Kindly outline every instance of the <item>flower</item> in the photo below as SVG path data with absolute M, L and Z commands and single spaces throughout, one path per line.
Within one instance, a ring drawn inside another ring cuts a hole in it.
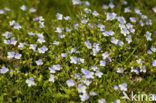
M 34 79 L 35 78 L 31 77 L 30 78 L 26 80 L 26 84 L 27 83 L 29 87 L 33 85 L 35 85 Z
M 70 79 L 66 81 L 66 82 L 69 88 L 70 87 L 71 87 L 75 85 L 74 81 L 72 80 L 74 79 Z
M 124 28 L 122 29 L 121 30 L 121 34 L 125 34 L 123 35 L 125 36 L 130 33 L 127 29 L 128 28 Z
M 67 53 L 61 53 L 62 58 L 63 57 L 66 57 L 67 55 Z
M 114 90 L 118 90 L 118 86 L 114 86 Z
M 156 13 L 156 7 L 154 7 L 152 8 L 155 13 Z
M 72 63 L 77 64 L 78 62 L 78 58 L 74 56 L 75 57 L 70 57 L 70 61 L 71 59 L 70 63 Z
M 117 68 L 117 73 L 123 73 L 124 72 L 123 68 Z
M 133 68 L 135 67 L 131 67 L 131 72 L 136 72 L 134 73 L 139 74 L 139 71 L 137 67 Z
M 20 8 L 21 10 L 26 11 L 27 9 L 28 8 L 24 5 L 23 4 Z
M 97 76 L 100 78 L 102 77 L 103 73 L 97 70 L 95 74 Z
M 88 40 L 84 42 L 86 46 L 88 49 L 92 49 L 92 46 L 89 40 Z
M 108 52 L 106 52 L 102 54 L 102 57 L 104 60 L 109 58 L 109 56 Z
M 108 9 L 108 6 L 104 4 L 102 7 L 102 9 Z
M 96 11 L 94 11 L 93 10 L 92 15 L 97 16 L 100 14 Z
M 132 41 L 131 35 L 128 35 L 127 39 L 126 37 L 126 41 L 130 44 Z
M 95 72 L 92 72 L 86 69 L 82 68 L 81 67 L 81 71 L 84 75 L 84 77 L 88 79 L 89 78 L 94 78 L 94 75 L 93 77 L 94 73 Z
M 59 45 L 59 41 L 54 40 L 53 43 L 55 45 Z
M 156 67 L 156 60 L 153 60 L 152 62 L 152 66 Z
M 108 6 L 112 9 L 116 6 L 112 3 L 114 2 L 110 2 Z
M 148 30 L 146 33 L 146 37 L 147 41 L 151 41 L 152 40 L 151 35 L 151 34 Z
M 98 103 L 105 103 L 107 101 L 104 99 L 100 99 L 99 98 Z
M 62 20 L 63 19 L 63 15 L 59 13 L 56 14 L 58 20 Z
M 10 40 L 4 40 L 4 43 L 7 44 L 11 44 L 16 45 L 17 41 L 15 41 L 15 38 L 11 38 Z
M 31 7 L 29 11 L 32 12 L 36 12 L 36 9 L 32 8 Z
M 7 38 L 7 39 L 10 38 L 10 37 L 12 33 L 7 31 L 1 35 Z
M 105 60 L 101 60 L 100 62 L 100 66 L 105 66 L 106 65 L 106 61 Z
M 58 71 L 61 69 L 60 65 L 58 64 L 54 65 L 53 64 L 53 68 Z
M 121 91 L 127 91 L 127 83 L 123 83 L 119 85 Z
M 73 5 L 77 5 L 81 3 L 80 2 L 79 0 L 72 0 Z
M 97 93 L 93 91 L 89 93 L 91 94 L 90 95 L 94 96 L 98 94 Z
M 40 59 L 36 61 L 36 64 L 39 65 L 43 65 L 43 63 L 41 59 Z
M 117 14 L 113 12 L 114 13 L 106 13 L 107 18 L 106 19 L 106 20 L 110 20 L 111 21 L 115 19 Z
M 4 74 L 5 73 L 9 71 L 9 69 L 4 66 L 2 66 L 0 70 L 0 73 Z
M 126 7 L 124 10 L 124 13 L 130 13 L 131 11 L 130 7 Z
M 50 73 L 56 73 L 55 68 L 51 67 L 49 67 Z
M 16 53 L 14 57 L 16 59 L 20 59 L 22 55 L 18 53 Z
M 136 18 L 134 17 L 130 17 L 130 21 L 132 22 L 136 22 Z
M 94 71 L 95 71 L 99 68 L 94 65 L 90 68 Z
M 118 98 L 117 101 L 116 99 L 114 103 L 120 103 L 120 100 Z
M 48 49 L 45 45 L 40 48 L 38 48 L 39 53 L 45 53 Z
M 0 9 L 0 14 L 4 14 L 5 13 L 4 10 Z
M 67 16 L 63 18 L 67 21 L 72 19 L 70 18 L 72 17 Z
M 7 58 L 14 58 L 15 52 L 8 52 L 8 54 Z
M 54 80 L 55 76 L 51 74 L 49 80 L 50 82 L 54 82 Z
M 36 51 L 37 44 L 30 44 L 30 45 L 29 49 L 33 49 L 31 50 Z
M 79 96 L 82 102 L 83 102 L 89 99 L 89 96 L 85 93 L 81 95 L 79 95 Z
M 78 84 L 78 93 L 84 93 L 85 95 L 86 92 L 86 88 L 88 88 L 84 85 L 80 84 Z

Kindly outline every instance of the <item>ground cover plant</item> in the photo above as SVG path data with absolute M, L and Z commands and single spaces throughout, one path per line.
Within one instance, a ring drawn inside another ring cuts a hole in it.
M 86 1 L 74 0 L 36 0 L 32 1 L 28 0 L 1 0 L 0 9 L 0 102 L 3 103 L 79 103 L 83 102 L 90 103 L 149 103 L 156 101 L 156 79 L 155 81 L 156 66 L 156 0 L 116 0 L 112 1 L 108 0 L 103 0 L 99 1 L 95 0 Z

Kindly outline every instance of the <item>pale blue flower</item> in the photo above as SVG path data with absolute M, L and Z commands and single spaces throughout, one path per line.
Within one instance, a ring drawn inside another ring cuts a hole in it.
M 118 98 L 117 101 L 116 99 L 114 103 L 121 103 L 121 102 Z
M 80 84 L 78 84 L 78 93 L 84 93 L 85 95 L 86 92 L 86 88 L 88 88 L 84 85 Z
M 55 45 L 59 45 L 59 41 L 54 40 L 53 43 Z
M 93 10 L 92 15 L 97 16 L 100 14 L 96 11 L 94 11 Z
M 75 85 L 74 81 L 72 80 L 74 79 L 70 79 L 66 81 L 66 84 L 69 86 L 67 87 L 71 87 Z
M 16 59 L 20 59 L 22 55 L 18 53 L 16 53 L 14 57 Z
M 106 66 L 106 61 L 105 60 L 101 60 L 100 62 L 100 66 Z
M 127 39 L 126 37 L 126 41 L 130 44 L 132 41 L 131 35 L 128 35 Z
M 151 41 L 153 39 L 151 38 L 152 32 L 151 34 L 148 30 L 146 33 L 146 37 L 147 41 Z
M 39 53 L 45 53 L 48 49 L 45 45 L 40 48 L 38 48 Z
M 108 9 L 108 6 L 104 4 L 102 7 L 102 9 L 106 9 L 104 10 Z
M 103 73 L 97 70 L 95 74 L 97 77 L 101 78 L 103 74 Z
M 8 52 L 8 54 L 7 58 L 14 58 L 15 52 Z
M 130 17 L 130 21 L 134 23 L 135 21 L 136 23 L 136 18 L 134 17 Z
M 114 86 L 114 89 L 115 91 L 118 90 L 119 87 L 118 86 Z
M 61 57 L 66 57 L 67 55 L 67 53 L 61 53 Z
M 97 94 L 97 93 L 93 91 L 91 92 L 90 93 L 91 96 L 96 96 Z
M 54 80 L 55 76 L 51 74 L 49 80 L 50 82 L 54 82 Z
M 115 19 L 117 14 L 113 12 L 114 13 L 106 13 L 107 18 L 106 19 L 106 20 L 110 20 L 111 21 Z
M 107 101 L 104 99 L 100 99 L 99 98 L 98 103 L 105 103 Z
M 94 78 L 94 72 L 92 72 L 86 69 L 82 68 L 81 69 L 82 74 L 83 73 L 85 78 L 89 79 L 90 78 Z
M 81 3 L 80 2 L 79 0 L 72 0 L 73 5 L 77 5 Z
M 152 66 L 156 67 L 156 60 L 153 60 L 152 62 Z
M 36 61 L 36 64 L 39 65 L 43 65 L 43 63 L 41 59 L 40 59 Z
M 117 73 L 123 73 L 124 72 L 123 68 L 117 68 Z
M 156 13 L 156 7 L 154 7 L 152 8 L 155 13 Z
M 29 49 L 33 49 L 31 50 L 36 51 L 37 44 L 30 44 L 30 45 Z
M 23 4 L 20 8 L 21 10 L 26 11 L 27 9 L 28 8 L 24 5 Z
M 32 12 L 36 12 L 36 9 L 32 8 L 31 7 L 29 11 Z
M 30 78 L 26 80 L 26 84 L 27 83 L 29 87 L 33 85 L 35 85 L 34 79 L 35 78 L 31 77 Z
M 123 83 L 119 85 L 121 91 L 127 91 L 127 83 Z
M 10 37 L 12 33 L 7 31 L 1 35 L 7 38 L 7 39 L 10 38 Z
M 83 95 L 79 95 L 82 102 L 83 102 L 89 99 L 89 96 L 85 93 L 81 94 Z
M 94 71 L 99 70 L 97 69 L 99 68 L 94 65 L 90 68 Z
M 112 3 L 114 2 L 111 2 L 107 5 L 112 9 L 116 6 Z
M 130 7 L 126 7 L 124 10 L 124 13 L 130 13 L 131 11 Z
M 84 42 L 86 46 L 88 49 L 92 49 L 92 46 L 89 40 L 88 40 Z
M 58 20 L 62 20 L 63 19 L 63 15 L 59 13 L 56 14 Z
M 0 73 L 4 74 L 8 72 L 10 70 L 4 66 L 2 66 L 0 70 Z

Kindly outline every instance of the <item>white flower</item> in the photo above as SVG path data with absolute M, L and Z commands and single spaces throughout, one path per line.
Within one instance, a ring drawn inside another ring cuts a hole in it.
M 20 8 L 21 10 L 26 11 L 27 9 L 28 8 L 24 5 L 23 4 Z
M 89 99 L 89 96 L 85 93 L 81 95 L 79 95 L 82 102 L 83 102 Z
M 34 79 L 35 78 L 31 77 L 30 78 L 26 80 L 26 84 L 27 83 L 29 87 L 33 85 L 35 85 Z
M 50 82 L 54 82 L 54 80 L 55 76 L 51 74 L 49 80 Z
M 66 82 L 69 88 L 70 87 L 71 87 L 75 85 L 74 81 L 72 80 L 74 79 L 70 79 L 66 81 Z
M 9 71 L 9 69 L 4 66 L 2 66 L 0 70 L 0 73 L 4 74 L 5 73 Z
M 87 87 L 81 84 L 79 84 L 78 87 L 78 93 L 86 93 L 86 89 Z
M 156 67 L 156 60 L 153 60 L 152 62 L 152 66 Z
M 123 83 L 119 85 L 121 91 L 127 91 L 127 83 Z
M 73 5 L 77 5 L 81 3 L 80 2 L 79 0 L 72 0 L 73 4 Z
M 155 13 L 156 13 L 156 7 L 154 7 L 152 8 Z

